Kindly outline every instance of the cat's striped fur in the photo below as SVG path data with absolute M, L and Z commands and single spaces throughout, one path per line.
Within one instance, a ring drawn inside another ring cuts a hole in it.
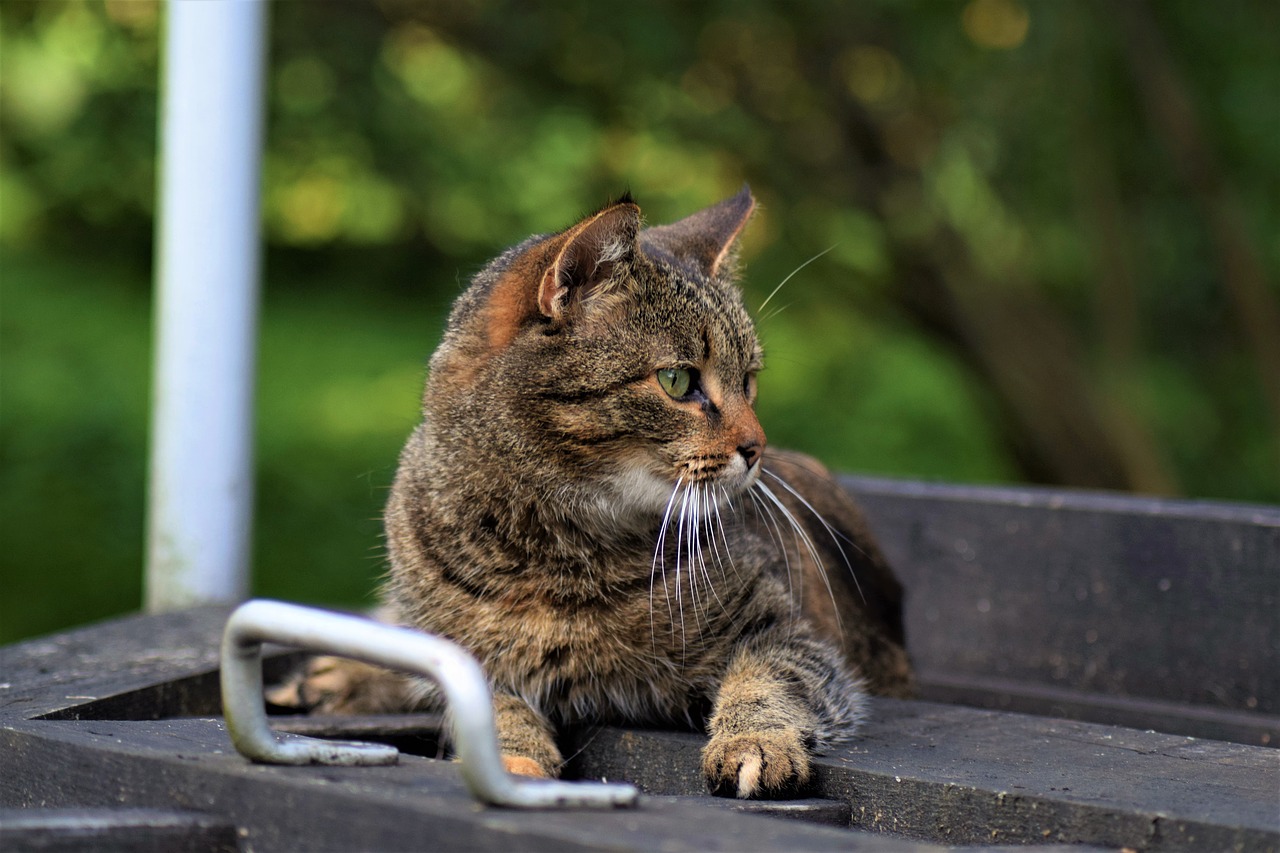
M 747 796 L 791 790 L 808 778 L 810 752 L 852 734 L 864 711 L 864 690 L 906 696 L 912 683 L 902 635 L 900 591 L 847 495 L 813 459 L 769 449 L 754 410 L 755 375 L 762 367 L 762 350 L 733 279 L 733 245 L 755 206 L 746 188 L 738 195 L 670 226 L 642 229 L 639 208 L 627 197 L 556 235 L 532 237 L 494 260 L 459 298 L 431 366 L 421 424 L 406 444 L 385 518 L 392 567 L 384 594 L 390 619 L 451 638 L 478 656 L 495 689 L 501 744 L 511 770 L 554 776 L 562 763 L 554 736 L 561 727 L 600 721 L 706 727 L 704 769 L 710 788 Z M 434 692 L 365 667 L 328 661 L 314 665 L 299 695 L 327 710 L 401 711 L 434 702 Z M 692 384 L 679 398 L 658 379 L 660 370 Z

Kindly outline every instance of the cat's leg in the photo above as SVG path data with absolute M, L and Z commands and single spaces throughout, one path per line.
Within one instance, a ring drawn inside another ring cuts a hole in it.
M 309 659 L 301 669 L 293 674 L 278 687 L 265 691 L 267 701 L 283 707 L 296 708 L 310 713 L 346 715 L 373 714 L 393 714 L 438 708 L 439 704 L 423 686 L 420 678 L 398 673 L 382 667 L 338 656 L 321 655 Z M 404 625 L 394 604 L 386 603 L 367 614 L 376 622 L 387 625 Z
M 277 687 L 266 692 L 266 699 L 276 705 L 303 710 L 310 713 L 347 715 L 404 713 L 421 707 L 420 691 L 410 677 L 376 666 L 351 659 L 333 656 L 318 656 L 307 661 L 303 668 Z
M 864 694 L 859 683 L 846 672 L 838 652 L 827 644 L 803 633 L 797 635 L 778 631 L 752 638 L 740 646 L 730 662 L 719 691 L 709 725 L 711 738 L 703 751 L 703 770 L 710 790 L 743 798 L 794 790 L 805 784 L 810 776 L 812 750 L 818 745 L 850 735 L 861 717 Z
M 494 707 L 499 746 L 504 765 L 509 772 L 531 777 L 554 778 L 559 775 L 563 759 L 554 739 L 554 730 L 549 721 L 520 698 L 506 693 L 494 693 Z
M 267 691 L 266 699 L 273 704 L 305 710 L 311 713 L 345 715 L 395 713 L 446 707 L 438 686 L 425 679 L 407 676 L 355 660 L 329 656 L 312 658 L 303 669 L 277 688 Z M 552 778 L 558 776 L 562 762 L 551 724 L 522 700 L 512 695 L 497 693 L 494 697 L 494 711 L 500 751 L 505 768 L 510 772 L 531 777 Z

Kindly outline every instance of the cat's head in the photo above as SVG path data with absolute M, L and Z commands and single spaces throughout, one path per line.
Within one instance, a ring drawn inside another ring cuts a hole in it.
M 709 505 L 742 493 L 758 476 L 766 438 L 754 411 L 756 374 L 762 367 L 759 342 L 733 280 L 734 244 L 756 205 L 747 187 L 737 195 L 670 225 L 642 229 L 640 208 L 627 196 L 555 235 L 534 237 L 507 251 L 480 273 L 456 304 L 443 342 L 433 359 L 425 400 L 427 422 L 442 449 L 482 475 L 501 473 L 579 506 L 590 504 L 622 521 L 661 516 L 678 487 L 698 484 Z

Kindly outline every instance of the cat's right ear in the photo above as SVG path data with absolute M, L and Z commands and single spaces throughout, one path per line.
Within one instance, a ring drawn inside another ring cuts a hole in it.
M 647 250 L 655 249 L 695 269 L 708 278 L 714 278 L 731 265 L 736 241 L 757 207 L 749 187 L 745 183 L 738 194 L 669 225 L 651 227 L 642 232 L 641 239 Z
M 550 262 L 540 276 L 537 294 L 537 306 L 543 316 L 556 321 L 561 321 L 573 306 L 580 303 L 613 279 L 619 265 L 631 257 L 635 251 L 641 218 L 640 208 L 627 196 L 553 238 L 554 247 Z

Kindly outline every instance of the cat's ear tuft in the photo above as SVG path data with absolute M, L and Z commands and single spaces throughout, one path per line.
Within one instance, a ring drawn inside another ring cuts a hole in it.
M 537 305 L 543 315 L 554 320 L 561 320 L 571 306 L 579 303 L 614 278 L 619 266 L 631 258 L 634 253 L 641 220 L 640 209 L 628 195 L 580 222 L 557 237 L 552 261 L 543 272 L 538 287 Z
M 732 256 L 737 239 L 755 210 L 756 203 L 748 185 L 744 184 L 741 190 L 734 196 L 695 213 L 673 224 L 648 228 L 641 233 L 640 238 L 645 249 L 655 249 L 670 256 L 680 262 L 691 265 L 708 278 L 714 277 L 721 271 Z

